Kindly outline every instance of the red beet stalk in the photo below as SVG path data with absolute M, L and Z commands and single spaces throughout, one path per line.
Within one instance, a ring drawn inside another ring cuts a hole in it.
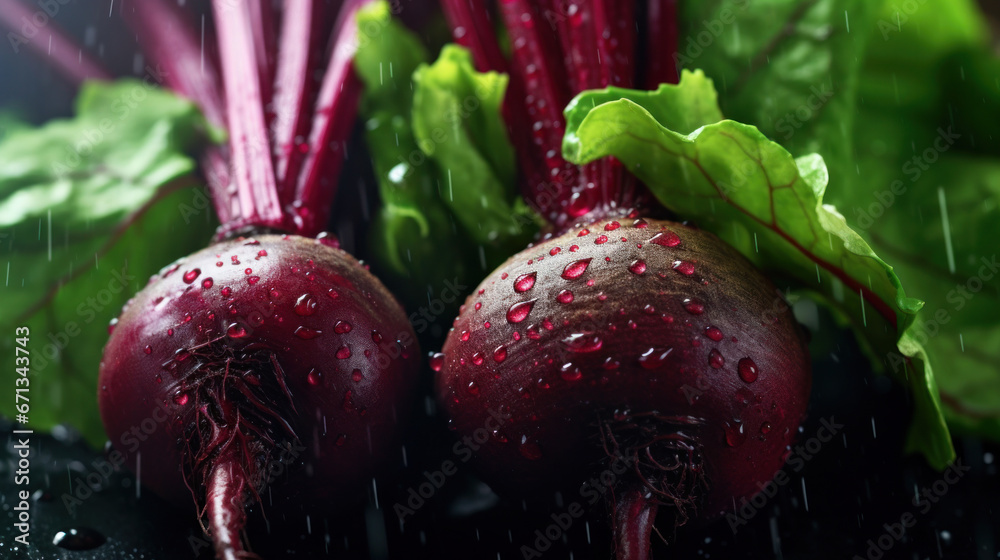
M 57 70 L 71 83 L 78 84 L 86 80 L 109 80 L 113 77 L 101 64 L 94 60 L 52 20 L 52 16 L 37 6 L 29 7 L 19 0 L 0 0 L 0 26 L 6 27 L 9 31 L 5 37 L 16 54 L 23 46 L 44 58 L 49 65 Z

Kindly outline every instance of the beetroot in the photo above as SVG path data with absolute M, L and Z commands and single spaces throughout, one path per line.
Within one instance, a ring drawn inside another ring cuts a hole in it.
M 222 223 L 216 243 L 163 269 L 126 307 L 111 334 L 100 368 L 99 404 L 106 431 L 145 485 L 178 504 L 195 504 L 219 558 L 249 558 L 242 536 L 247 510 L 268 490 L 268 512 L 284 513 L 311 505 L 327 509 L 357 491 L 395 443 L 399 418 L 406 414 L 419 365 L 417 339 L 402 309 L 380 282 L 321 230 L 326 224 L 356 107 L 358 88 L 351 67 L 352 45 L 356 44 L 354 14 L 363 1 L 346 2 L 335 27 L 323 82 L 313 79 L 323 58 L 315 49 L 330 38 L 319 27 L 324 5 L 317 0 L 299 3 L 285 14 L 282 38 L 273 39 L 276 27 L 269 1 L 214 2 L 221 72 L 217 73 L 210 54 L 202 61 L 197 36 L 183 12 L 166 0 L 152 0 L 131 6 L 130 24 L 143 36 L 148 55 L 175 70 L 170 86 L 199 103 L 212 123 L 227 126 L 230 138 L 225 149 L 210 148 L 203 158 L 215 208 Z M 293 472 L 293 476 L 276 478 L 275 472 Z M 225 98 L 219 93 L 221 75 Z
M 520 492 L 562 479 L 581 481 L 623 459 L 630 469 L 607 498 L 614 501 L 619 522 L 619 558 L 636 558 L 648 546 L 651 522 L 631 508 L 648 509 L 648 518 L 668 510 L 677 522 L 717 515 L 754 493 L 776 473 L 804 415 L 810 389 L 809 356 L 798 326 L 771 283 L 737 252 L 711 234 L 672 222 L 624 219 L 599 221 L 532 247 L 515 256 L 491 274 L 467 300 L 438 358 L 437 392 L 458 434 L 473 434 L 491 409 L 512 415 L 476 455 L 487 479 L 501 488 Z
M 608 158 L 577 167 L 559 157 L 565 122 L 558 112 L 581 89 L 676 81 L 676 69 L 666 61 L 676 48 L 675 3 L 650 0 L 645 59 L 654 60 L 643 77 L 636 74 L 635 21 L 630 5 L 604 0 L 537 4 L 521 0 L 503 0 L 499 9 L 512 44 L 511 83 L 503 110 L 518 151 L 524 197 L 549 221 L 553 232 L 494 271 L 466 301 L 439 355 L 432 357 L 437 393 L 458 436 L 471 437 L 495 411 L 511 417 L 476 453 L 485 479 L 500 491 L 526 497 L 545 489 L 565 489 L 603 472 L 617 475 L 614 483 L 601 490 L 610 507 L 618 559 L 648 558 L 654 521 L 667 529 L 716 517 L 752 495 L 781 468 L 806 411 L 811 381 L 809 357 L 801 330 L 775 287 L 740 254 L 712 234 L 684 225 L 651 218 L 663 213 L 615 160 Z M 505 71 L 508 63 L 496 54 L 493 36 L 465 32 L 486 27 L 458 2 L 444 3 L 456 40 L 469 47 L 481 69 Z

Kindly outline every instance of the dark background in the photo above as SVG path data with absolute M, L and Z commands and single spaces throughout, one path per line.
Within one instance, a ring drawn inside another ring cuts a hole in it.
M 905 457 L 902 450 L 912 406 L 902 388 L 874 374 L 849 334 L 838 331 L 822 312 L 811 350 L 814 357 L 814 383 L 810 413 L 801 433 L 804 440 L 816 434 L 822 418 L 833 419 L 846 427 L 797 473 L 789 470 L 790 482 L 734 534 L 727 522 L 663 534 L 673 545 L 654 544 L 655 558 L 760 558 L 983 559 L 1000 557 L 996 540 L 1000 523 L 992 508 L 1000 497 L 996 460 L 1000 457 L 1000 446 L 973 439 L 955 438 L 959 461 L 972 468 L 925 515 L 912 502 L 915 492 L 943 479 L 919 457 Z M 424 482 L 424 470 L 436 470 L 451 454 L 452 437 L 423 387 L 405 446 L 398 464 L 375 478 L 359 504 L 330 504 L 338 516 L 262 520 L 256 511 L 250 533 L 254 550 L 266 558 L 425 558 L 522 559 L 521 545 L 532 546 L 541 531 L 578 496 L 540 496 L 530 505 L 500 499 L 475 478 L 472 465 L 464 464 L 425 505 L 401 525 L 392 506 L 407 499 L 409 490 Z M 11 501 L 14 497 L 11 425 L 0 422 L 5 444 L 0 454 L 0 514 L 0 558 L 116 559 L 120 558 L 175 559 L 213 558 L 207 546 L 198 557 L 190 546 L 202 538 L 193 511 L 177 511 L 147 491 L 138 491 L 131 473 L 117 473 L 70 515 L 61 498 L 101 455 L 78 440 L 69 429 L 50 436 L 33 435 L 31 550 L 14 550 Z M 74 90 L 29 54 L 14 55 L 4 42 L 0 47 L 0 108 L 13 109 L 33 122 L 70 114 Z M 120 74 L 141 74 L 143 63 L 134 41 L 116 16 L 109 17 L 109 3 L 72 2 L 57 15 L 57 22 L 82 40 L 92 54 Z M 341 188 L 336 229 L 348 249 L 362 257 L 364 219 L 377 198 L 370 179 L 363 175 L 365 156 L 359 148 Z M 599 505 L 575 522 L 542 558 L 579 560 L 610 557 L 606 511 Z M 887 553 L 869 552 L 869 539 L 876 540 L 907 511 L 914 514 L 918 523 L 900 540 L 882 538 L 891 545 Z M 51 544 L 58 531 L 92 529 L 92 544 L 107 541 L 87 550 L 71 551 Z M 997 15 L 1000 3 L 984 1 L 983 6 Z M 440 347 L 434 340 L 424 340 L 426 348 Z

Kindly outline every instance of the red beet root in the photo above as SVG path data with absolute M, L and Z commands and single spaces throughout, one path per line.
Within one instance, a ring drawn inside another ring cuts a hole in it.
M 417 373 L 418 349 L 406 316 L 386 289 L 347 253 L 317 241 L 294 236 L 269 235 L 217 244 L 168 267 L 130 302 L 113 331 L 101 367 L 99 399 L 104 425 L 134 469 L 141 456 L 142 482 L 173 502 L 207 504 L 210 527 L 216 539 L 240 541 L 230 528 L 241 525 L 225 518 L 242 516 L 242 507 L 261 489 L 275 462 L 293 455 L 307 465 L 284 487 L 275 487 L 273 494 L 324 503 L 336 499 L 368 477 L 392 443 Z M 148 417 L 156 421 L 156 430 L 148 430 Z
M 443 348 L 444 358 L 437 381 L 437 391 L 459 434 L 470 434 L 482 427 L 490 409 L 510 414 L 510 418 L 477 453 L 481 469 L 491 483 L 521 492 L 559 479 L 580 482 L 620 462 L 628 467 L 606 497 L 614 503 L 619 558 L 643 558 L 647 554 L 653 518 L 670 514 L 678 525 L 690 519 L 708 519 L 731 508 L 734 500 L 751 496 L 780 469 L 805 411 L 810 389 L 809 356 L 799 327 L 773 285 L 736 251 L 709 233 L 667 221 L 630 220 L 597 222 L 524 250 L 491 274 L 468 299 Z

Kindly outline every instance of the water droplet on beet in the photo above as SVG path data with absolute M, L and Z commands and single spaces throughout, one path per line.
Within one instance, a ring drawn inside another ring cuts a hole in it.
M 213 279 L 209 277 L 203 280 L 202 285 L 202 286 L 205 290 L 213 287 L 214 283 Z
M 603 369 L 610 371 L 619 369 L 620 365 L 619 361 L 612 357 L 607 357 L 602 365 Z
M 463 343 L 464 342 L 468 341 L 470 337 L 470 333 L 467 331 L 462 331 L 460 335 L 460 339 Z
M 146 345 L 144 349 L 144 353 L 149 356 L 152 352 L 152 350 L 151 346 L 147 345 Z
M 474 304 L 474 309 L 477 311 L 481 309 L 482 305 L 482 303 L 480 302 L 476 302 L 475 306 Z
M 523 321 L 527 318 L 531 311 L 536 300 L 529 300 L 527 301 L 521 302 L 511 305 L 506 314 L 506 318 L 509 323 L 519 323 Z
M 52 544 L 64 549 L 78 551 L 94 549 L 104 544 L 107 539 L 102 533 L 88 527 L 78 527 L 76 528 L 71 528 L 65 531 L 58 531 L 53 538 Z
M 542 456 L 542 451 L 538 444 L 527 440 L 527 436 L 522 436 L 522 440 L 518 450 L 524 458 L 531 460 L 539 460 Z
M 648 227 L 648 224 L 644 219 L 640 218 L 635 220 L 634 220 L 632 224 L 634 228 L 640 229 L 644 229 Z
M 646 263 L 642 260 L 636 260 L 629 266 L 629 271 L 634 274 L 639 275 L 643 274 L 646 270 Z
M 620 225 L 620 223 L 616 221 L 612 221 L 605 225 L 604 228 L 605 231 L 613 231 L 619 229 Z
M 519 293 L 526 292 L 534 287 L 536 279 L 536 275 L 535 271 L 530 273 L 521 275 L 514 281 L 514 290 Z
M 579 246 L 574 244 L 575 245 L 571 245 L 571 246 L 569 249 L 570 252 L 575 252 L 579 250 Z
M 247 282 L 252 285 L 253 285 L 260 281 L 260 277 L 258 276 L 251 276 L 247 278 Z
M 364 379 L 364 375 L 360 369 L 354 369 L 352 372 L 352 381 L 356 382 L 356 383 L 361 381 Z
M 170 327 L 167 331 L 167 335 L 169 336 L 173 336 L 174 332 L 175 331 L 171 328 Z
M 335 355 L 339 359 L 346 359 L 350 358 L 352 354 L 349 345 L 345 345 L 338 349 Z
M 352 326 L 349 322 L 340 320 L 336 323 L 334 327 L 334 332 L 338 334 L 343 334 L 348 333 L 352 330 Z
M 770 424 L 771 423 L 766 421 L 761 424 L 760 429 L 760 433 L 765 435 L 769 433 L 772 429 L 772 425 Z
M 321 380 L 321 372 L 314 368 L 309 371 L 307 375 L 307 382 L 311 385 L 315 386 L 320 384 Z
M 346 444 L 347 436 L 346 434 L 339 434 L 335 441 L 335 445 L 339 447 L 341 447 Z
M 262 257 L 266 257 L 268 254 L 266 250 L 260 250 L 259 252 L 258 250 L 257 256 L 258 258 Z
M 506 359 L 507 355 L 507 347 L 504 345 L 500 345 L 494 350 L 493 355 L 494 360 L 498 363 L 502 362 Z
M 574 294 L 569 290 L 563 290 L 559 292 L 556 298 L 559 303 L 566 304 L 571 303 L 574 299 Z
M 440 372 L 444 364 L 445 354 L 438 352 L 440 353 L 434 353 L 430 356 L 429 363 L 432 370 L 436 372 Z
M 318 337 L 322 334 L 321 330 L 314 329 L 303 326 L 298 326 L 294 332 L 295 336 L 303 340 L 309 340 L 314 339 Z
M 560 374 L 563 379 L 570 382 L 579 381 L 583 376 L 581 369 L 573 363 L 565 363 L 561 368 Z
M 487 329 L 491 328 L 491 324 L 489 321 L 485 321 L 487 322 L 484 322 L 484 328 Z
M 594 243 L 599 245 L 602 244 L 606 243 L 608 241 L 608 237 L 607 236 L 602 234 L 595 239 Z
M 247 332 L 245 328 L 241 324 L 237 323 L 232 323 L 227 330 L 227 336 L 235 339 L 242 338 L 247 336 Z
M 474 381 L 470 381 L 467 386 L 467 390 L 470 394 L 474 396 L 478 396 L 480 392 L 479 386 Z
M 577 235 L 578 237 L 582 237 L 587 235 L 590 233 L 589 229 L 583 228 L 585 229 L 580 230 Z
M 479 352 L 477 352 L 472 355 L 472 361 L 474 365 L 479 366 L 483 364 L 485 360 L 483 355 Z
M 221 295 L 225 297 L 229 297 L 232 293 L 232 289 L 230 287 L 226 286 L 220 290 Z
M 118 318 L 114 318 L 109 321 L 108 330 L 108 334 L 112 334 L 115 328 L 118 323 Z
M 184 283 L 190 284 L 199 276 L 201 272 L 199 268 L 195 268 L 184 273 L 183 278 Z
M 588 353 L 595 352 L 601 349 L 603 345 L 603 341 L 599 336 L 585 333 L 575 333 L 563 339 L 562 342 L 569 351 L 576 353 Z
M 665 363 L 673 348 L 651 347 L 639 357 L 639 364 L 645 369 L 650 370 L 659 368 Z
M 673 261 L 672 268 L 677 272 L 686 276 L 690 276 L 694 274 L 695 268 L 693 264 L 687 261 Z
M 712 368 L 717 369 L 721 369 L 725 363 L 725 359 L 717 349 L 712 349 L 709 354 L 709 363 Z
M 586 271 L 591 261 L 590 257 L 587 259 L 578 260 L 567 264 L 560 276 L 564 279 L 570 280 L 578 278 Z
M 295 313 L 301 316 L 308 316 L 314 314 L 317 306 L 317 302 L 311 294 L 304 294 L 299 297 L 294 305 L 294 309 Z
M 526 334 L 529 339 L 536 340 L 540 339 L 541 337 L 540 333 L 535 325 L 530 325 L 526 330 Z
M 758 368 L 754 361 L 750 357 L 746 357 L 739 360 L 737 369 L 740 377 L 744 382 L 753 383 L 758 378 Z
M 669 231 L 663 231 L 658 233 L 648 240 L 649 243 L 653 243 L 665 247 L 672 248 L 678 246 L 681 242 L 680 238 L 673 232 L 668 230 Z
M 688 298 L 683 301 L 683 303 L 685 310 L 692 314 L 696 315 L 700 315 L 704 312 L 704 308 L 703 304 L 698 301 L 694 299 Z
M 712 340 L 717 342 L 723 340 L 724 336 L 721 330 L 714 326 L 710 326 L 705 328 L 704 335 Z
M 222 267 L 224 263 L 222 262 L 224 261 L 218 261 L 215 263 L 217 267 Z
M 371 336 L 373 342 L 377 344 L 381 342 L 383 339 L 382 335 L 376 330 L 373 330 Z
M 339 239 L 334 235 L 328 232 L 322 232 L 315 238 L 318 243 L 328 247 L 335 248 L 340 248 Z
M 747 437 L 742 421 L 737 419 L 724 422 L 725 443 L 731 447 L 736 447 L 744 443 Z
M 177 405 L 182 406 L 186 405 L 189 401 L 189 395 L 185 392 L 178 392 L 173 396 L 173 400 Z

